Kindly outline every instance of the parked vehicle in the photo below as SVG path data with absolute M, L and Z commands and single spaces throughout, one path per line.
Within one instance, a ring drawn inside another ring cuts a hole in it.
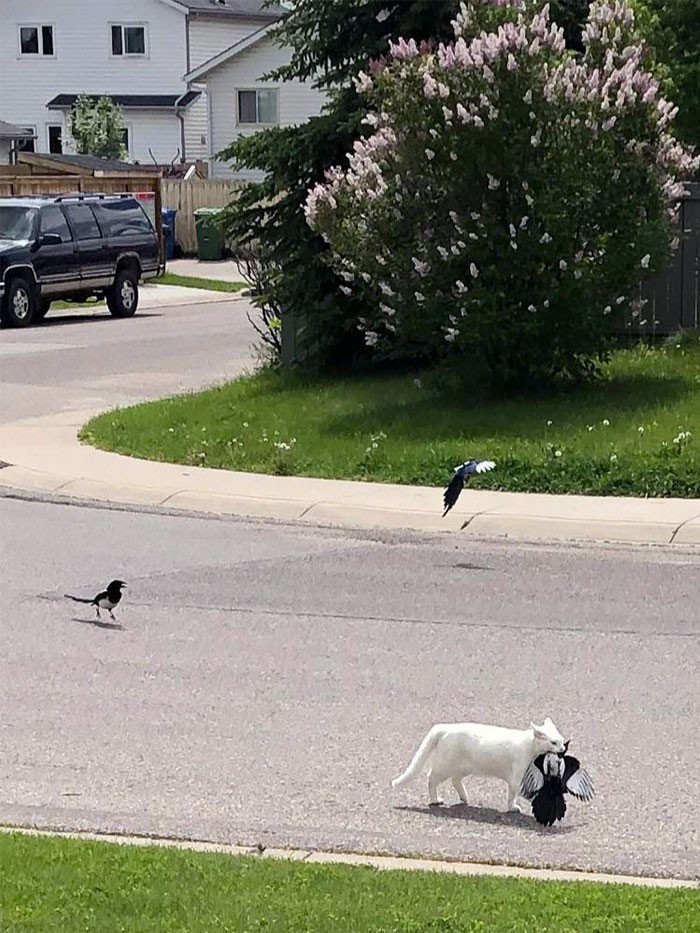
M 75 194 L 51 197 L 24 197 L 0 198 L 0 318 L 6 326 L 25 327 L 45 317 L 54 299 L 83 302 L 92 296 L 105 297 L 110 313 L 116 317 L 130 317 L 136 312 L 139 298 L 139 282 L 162 274 L 164 270 L 157 233 L 138 200 L 130 195 Z

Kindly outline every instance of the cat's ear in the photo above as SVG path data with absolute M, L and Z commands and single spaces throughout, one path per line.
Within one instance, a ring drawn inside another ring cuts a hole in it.
M 537 726 L 531 721 L 530 726 L 533 731 L 536 738 L 541 740 L 545 740 L 548 738 L 546 733 L 543 730 L 541 726 Z
M 548 725 L 552 726 L 554 725 L 552 720 L 550 717 L 546 717 L 546 718 L 543 725 L 547 726 Z

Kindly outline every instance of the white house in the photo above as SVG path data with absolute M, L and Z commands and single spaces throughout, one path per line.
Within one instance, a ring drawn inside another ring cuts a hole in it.
M 302 123 L 320 112 L 326 96 L 309 82 L 292 81 L 286 82 L 264 81 L 262 76 L 290 62 L 291 50 L 276 43 L 269 35 L 274 23 L 267 23 L 241 37 L 227 48 L 190 70 L 185 76 L 189 89 L 205 91 L 198 107 L 206 105 L 208 111 L 206 136 L 210 141 L 208 157 L 211 177 L 258 180 L 263 173 L 239 169 L 215 160 L 215 155 L 237 138 L 270 126 L 288 126 Z
M 0 27 L 0 120 L 19 128 L 22 136 L 13 138 L 12 147 L 30 151 L 59 153 L 73 151 L 66 123 L 68 112 L 79 93 L 110 96 L 123 107 L 126 143 L 130 159 L 143 163 L 208 159 L 219 145 L 210 139 L 210 119 L 205 85 L 186 81 L 183 76 L 277 20 L 282 8 L 262 9 L 262 0 L 50 0 L 0 0 L 2 19 Z

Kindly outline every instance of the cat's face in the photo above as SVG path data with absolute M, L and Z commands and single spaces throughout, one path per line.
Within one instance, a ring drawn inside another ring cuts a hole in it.
M 538 747 L 541 753 L 545 753 L 550 752 L 558 755 L 563 754 L 566 750 L 566 745 L 562 736 L 552 721 L 548 716 L 542 725 L 531 724 Z

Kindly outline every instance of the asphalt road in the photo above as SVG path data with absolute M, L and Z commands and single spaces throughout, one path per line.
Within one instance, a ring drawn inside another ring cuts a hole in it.
M 700 822 L 697 817 L 700 630 L 700 581 L 696 557 L 681 550 L 547 547 L 456 540 L 455 536 L 380 535 L 0 499 L 2 562 L 0 684 L 0 822 L 103 831 L 149 833 L 243 843 L 424 854 L 697 878 L 700 864 Z M 498 782 L 470 780 L 471 806 L 457 806 L 452 788 L 444 788 L 450 807 L 429 811 L 424 781 L 394 791 L 389 787 L 433 722 L 473 720 L 520 726 L 550 714 L 594 778 L 598 794 L 590 806 L 572 801 L 563 825 L 544 831 L 528 815 L 502 814 L 506 789 Z M 93 624 L 91 610 L 61 598 L 63 593 L 93 594 L 115 575 L 129 582 L 117 629 Z
M 86 313 L 51 311 L 43 323 L 23 330 L 0 329 L 0 377 L 3 385 L 0 400 L 0 423 L 68 411 L 100 410 L 195 389 L 237 375 L 251 364 L 251 343 L 255 335 L 246 317 L 249 301 L 239 300 L 140 310 L 132 319 L 114 319 L 104 308 Z

